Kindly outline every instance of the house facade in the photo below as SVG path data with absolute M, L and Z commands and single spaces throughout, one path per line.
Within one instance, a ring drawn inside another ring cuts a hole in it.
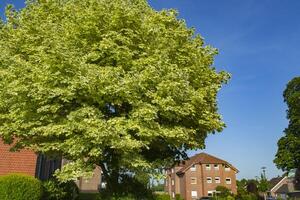
M 0 176 L 5 175 L 11 173 L 21 173 L 33 176 L 36 176 L 36 170 L 37 156 L 34 152 L 27 150 L 22 150 L 19 152 L 11 152 L 9 151 L 11 147 L 10 146 L 3 143 L 1 139 L 0 140 Z
M 290 170 L 287 176 L 287 181 L 288 193 L 289 199 L 298 200 L 300 200 L 300 167 L 297 169 Z
M 27 150 L 23 150 L 16 152 L 11 152 L 10 150 L 11 146 L 3 143 L 3 142 L 0 138 L 0 176 L 5 175 L 12 173 L 20 173 L 25 174 L 36 177 L 41 180 L 47 180 L 52 177 L 55 170 L 60 169 L 66 161 L 63 159 L 50 159 L 43 155 L 34 153 L 33 151 Z M 81 178 L 78 180 L 76 182 L 81 192 L 98 192 L 101 182 L 101 169 L 98 167 L 96 167 L 93 177 L 89 178 Z
M 231 192 L 235 194 L 237 193 L 236 180 L 236 174 L 238 171 L 235 167 L 226 161 L 205 153 L 200 153 L 192 157 L 188 160 L 184 161 L 179 165 L 172 168 L 166 170 L 165 191 L 174 199 L 177 193 L 186 200 L 191 200 L 198 199 L 202 197 L 213 196 L 217 194 L 216 187 L 219 186 L 223 186 L 228 188 Z
M 288 180 L 287 176 L 284 176 L 280 177 L 273 178 L 269 181 L 270 191 L 268 192 L 268 196 L 275 198 L 286 199 L 287 199 L 288 190 L 288 186 L 287 184 Z

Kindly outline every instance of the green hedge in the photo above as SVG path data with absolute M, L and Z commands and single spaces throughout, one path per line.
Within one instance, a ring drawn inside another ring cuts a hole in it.
M 27 175 L 17 174 L 8 174 L 10 175 L 0 176 L 0 199 L 3 200 L 40 200 L 42 196 L 42 187 L 41 182 L 33 177 Z
M 157 193 L 159 194 L 155 194 L 155 200 L 170 200 L 171 199 L 169 194 L 163 193 Z

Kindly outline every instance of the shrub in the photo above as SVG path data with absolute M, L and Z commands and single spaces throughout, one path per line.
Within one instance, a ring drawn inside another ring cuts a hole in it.
M 163 193 L 157 193 L 159 194 L 155 194 L 155 198 L 153 199 L 158 200 L 170 200 L 171 199 L 169 194 Z
M 97 200 L 135 200 L 137 199 L 131 196 L 114 197 L 103 197 L 99 196 L 101 197 L 97 198 Z
M 81 200 L 100 200 L 100 195 L 97 193 L 80 193 L 78 199 Z
M 226 197 L 231 195 L 231 191 L 226 187 L 222 186 L 218 186 L 215 188 L 217 189 L 215 190 L 219 192 L 218 196 L 221 197 L 226 198 Z
M 180 194 L 176 194 L 175 196 L 175 200 L 183 200 L 183 199 Z
M 10 175 L 2 176 L 0 178 L 0 199 L 3 200 L 40 200 L 42 196 L 42 187 L 41 182 L 33 177 L 27 175 L 17 174 L 8 174 Z
M 243 200 L 257 200 L 258 199 L 256 195 L 254 194 L 245 194 L 247 195 L 242 195 L 241 198 Z
M 73 200 L 77 199 L 79 194 L 79 190 L 76 184 L 72 181 L 67 182 L 65 183 L 61 183 L 54 179 L 52 180 L 51 180 L 43 182 L 43 187 L 44 191 L 43 200 Z

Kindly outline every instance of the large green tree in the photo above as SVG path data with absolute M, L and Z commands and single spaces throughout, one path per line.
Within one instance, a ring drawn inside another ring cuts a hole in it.
M 289 82 L 284 92 L 284 100 L 287 104 L 288 108 L 287 113 L 287 117 L 289 121 L 289 125 L 284 131 L 284 135 L 278 142 L 278 150 L 274 161 L 278 167 L 284 170 L 289 170 L 295 168 L 300 168 L 300 77 L 296 77 Z
M 178 20 L 176 11 L 172 10 L 155 11 L 143 0 L 30 0 L 24 9 L 17 11 L 10 6 L 7 10 L 7 21 L 1 24 L 0 34 L 0 137 L 8 143 L 17 138 L 14 149 L 27 148 L 52 156 L 62 156 L 69 161 L 57 175 L 63 181 L 84 175 L 96 165 L 101 166 L 107 181 L 107 188 L 115 193 L 123 177 L 133 175 L 138 171 L 148 172 L 152 169 L 162 166 L 170 161 L 182 158 L 187 150 L 204 147 L 204 142 L 207 135 L 223 129 L 224 125 L 217 111 L 216 95 L 218 91 L 228 78 L 227 72 L 217 72 L 212 65 L 218 50 L 204 44 L 203 39 L 192 29 L 187 27 L 183 20 Z

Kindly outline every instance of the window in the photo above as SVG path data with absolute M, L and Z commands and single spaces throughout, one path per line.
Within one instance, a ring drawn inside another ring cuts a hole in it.
M 198 191 L 191 191 L 191 194 L 192 198 L 197 198 L 198 197 L 197 192 Z
M 196 165 L 192 165 L 190 169 L 192 171 L 196 171 Z
M 172 198 L 175 198 L 175 194 L 176 193 L 172 192 Z
M 208 196 L 211 197 L 213 196 L 214 191 L 208 191 Z
M 195 177 L 191 177 L 191 184 L 197 184 L 197 178 Z
M 220 177 L 215 177 L 215 183 L 220 183 Z
M 171 185 L 174 185 L 175 183 L 173 178 L 171 181 Z
M 219 170 L 219 165 L 218 164 L 214 164 L 214 168 L 215 170 Z
M 226 178 L 226 184 L 231 184 L 231 178 Z
M 212 183 L 212 178 L 210 177 L 205 178 L 207 179 L 207 183 Z
M 174 168 L 172 168 L 171 171 L 171 173 L 174 173 Z
M 226 165 L 225 166 L 225 171 L 230 171 L 230 167 Z
M 206 164 L 206 170 L 211 170 L 211 168 L 210 164 Z

